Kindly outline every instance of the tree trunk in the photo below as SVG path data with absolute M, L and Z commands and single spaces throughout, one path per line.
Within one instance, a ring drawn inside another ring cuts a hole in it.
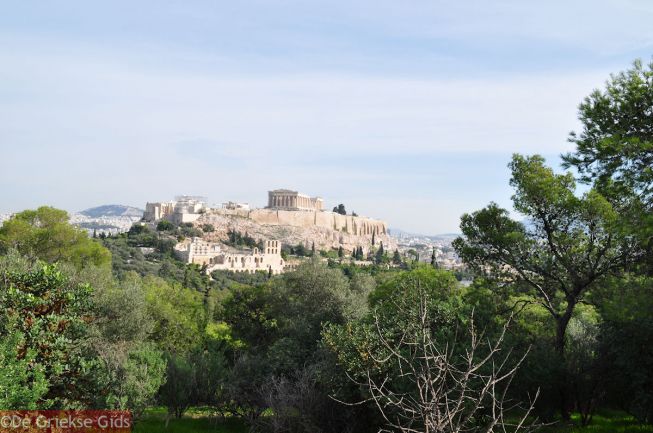
M 555 350 L 559 358 L 560 372 L 558 391 L 560 399 L 560 413 L 563 421 L 568 421 L 571 419 L 570 402 L 567 375 L 567 369 L 565 351 L 565 342 L 566 330 L 573 312 L 573 304 L 569 303 L 564 314 L 556 318 L 557 325 L 556 329 L 555 346 Z

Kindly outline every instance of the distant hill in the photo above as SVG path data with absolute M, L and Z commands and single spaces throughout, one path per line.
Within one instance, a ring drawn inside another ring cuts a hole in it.
M 91 218 L 110 217 L 142 217 L 144 211 L 138 208 L 122 205 L 104 205 L 91 208 L 78 212 L 81 214 Z

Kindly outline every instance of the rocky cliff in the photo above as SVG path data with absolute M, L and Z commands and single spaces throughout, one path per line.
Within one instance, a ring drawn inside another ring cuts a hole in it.
M 301 243 L 308 247 L 315 243 L 316 249 L 321 250 L 336 249 L 341 246 L 347 251 L 351 252 L 355 248 L 361 245 L 366 252 L 370 247 L 374 236 L 377 248 L 381 241 L 387 251 L 396 248 L 396 240 L 388 235 L 387 225 L 385 222 L 365 217 L 342 215 L 333 212 L 319 211 L 296 211 L 261 209 L 246 210 L 212 209 L 203 215 L 196 221 L 195 225 L 212 224 L 216 230 L 206 236 L 211 240 L 226 240 L 228 230 L 234 230 L 243 233 L 247 232 L 251 236 L 258 239 L 278 240 L 285 244 L 294 245 Z

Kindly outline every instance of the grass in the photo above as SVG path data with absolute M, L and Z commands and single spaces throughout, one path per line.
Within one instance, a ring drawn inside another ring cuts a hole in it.
M 613 411 L 602 411 L 594 416 L 590 425 L 586 427 L 580 427 L 580 420 L 579 416 L 575 415 L 571 418 L 575 425 L 571 426 L 551 425 L 538 431 L 542 433 L 653 433 L 653 425 L 643 425 L 639 423 L 631 416 L 623 412 Z
M 166 411 L 162 408 L 152 408 L 147 411 L 143 419 L 138 421 L 134 427 L 133 433 L 156 433 L 160 432 L 173 433 L 246 433 L 248 430 L 244 424 L 239 420 L 234 418 L 230 418 L 223 421 L 218 421 L 210 417 L 207 412 L 200 409 L 191 409 L 180 419 L 170 419 L 168 427 L 165 427 Z
M 201 409 L 192 409 L 181 419 L 171 419 L 167 430 L 165 426 L 166 411 L 160 407 L 148 410 L 144 418 L 137 423 L 134 429 L 134 433 L 156 433 L 160 432 L 171 433 L 245 433 L 249 430 L 242 422 L 234 418 L 230 418 L 222 422 L 217 422 L 208 416 L 208 412 Z M 622 412 L 612 411 L 603 411 L 594 416 L 591 424 L 586 427 L 580 427 L 580 421 L 578 415 L 572 418 L 575 425 L 571 426 L 551 425 L 537 431 L 543 433 L 653 433 L 653 425 L 641 425 L 632 417 Z

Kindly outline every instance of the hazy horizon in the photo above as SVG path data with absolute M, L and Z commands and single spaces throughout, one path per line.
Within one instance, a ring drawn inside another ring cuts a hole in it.
M 264 206 L 269 189 L 288 188 L 323 197 L 327 208 L 343 202 L 349 211 L 388 221 L 390 227 L 426 234 L 457 232 L 460 214 L 479 209 L 491 201 L 510 207 L 507 164 L 513 152 L 542 154 L 557 168 L 559 155 L 572 149 L 566 138 L 577 127 L 576 108 L 585 96 L 638 57 L 650 62 L 653 51 L 653 4 L 645 1 L 607 1 L 599 3 L 584 0 L 571 3 L 555 1 L 540 5 L 538 10 L 518 1 L 480 2 L 321 2 L 133 2 L 119 1 L 102 4 L 74 1 L 51 3 L 15 2 L 5 5 L 0 16 L 0 151 L 0 212 L 11 212 L 47 204 L 74 212 L 107 203 L 143 207 L 146 201 L 168 200 L 179 194 L 204 195 L 212 204 L 230 200 Z

